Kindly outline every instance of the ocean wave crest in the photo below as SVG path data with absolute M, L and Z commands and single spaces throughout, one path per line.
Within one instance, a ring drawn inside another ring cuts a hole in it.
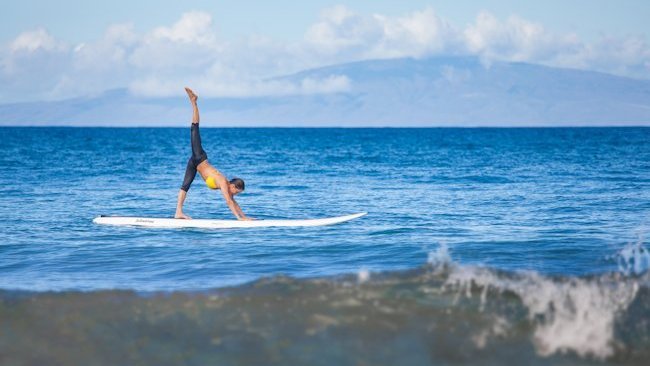
M 461 265 L 453 261 L 448 247 L 441 246 L 430 254 L 428 264 L 413 270 L 393 272 L 371 272 L 365 268 L 351 275 L 302 279 L 280 276 L 265 278 L 244 285 L 197 292 L 139 293 L 130 291 L 113 291 L 38 293 L 0 291 L 0 346 L 9 362 L 18 364 L 24 361 L 60 364 L 162 364 L 171 359 L 190 364 L 371 364 L 375 365 L 460 363 L 486 365 L 547 363 L 588 364 L 598 361 L 604 364 L 645 364 L 650 357 L 650 292 L 648 272 L 631 275 L 620 272 L 588 276 L 547 276 L 532 272 L 506 272 L 483 267 Z M 39 354 L 33 354 L 33 344 L 39 344 Z M 76 349 L 89 350 L 80 355 Z

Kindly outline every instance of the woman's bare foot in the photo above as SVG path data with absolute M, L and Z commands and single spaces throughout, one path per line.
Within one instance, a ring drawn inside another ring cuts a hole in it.
M 194 103 L 197 101 L 198 97 L 190 88 L 186 87 L 184 88 L 191 102 Z
M 190 216 L 186 215 L 183 213 L 176 213 L 174 218 L 177 219 L 185 219 L 189 220 L 192 219 Z

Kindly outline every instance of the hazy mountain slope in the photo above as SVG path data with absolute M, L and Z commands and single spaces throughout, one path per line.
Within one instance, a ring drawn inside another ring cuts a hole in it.
M 619 77 L 601 73 L 547 67 L 522 63 L 494 63 L 487 65 L 472 57 L 445 57 L 419 60 L 411 59 L 371 60 L 307 70 L 296 74 L 277 78 L 275 80 L 299 82 L 306 78 L 316 80 L 335 75 L 345 75 L 350 81 L 351 88 L 345 93 L 275 97 L 201 99 L 202 117 L 205 125 L 353 126 L 470 126 L 487 125 L 510 126 L 541 125 L 650 125 L 650 81 Z M 81 98 L 56 102 L 26 103 L 0 106 L 0 124 L 112 125 L 185 125 L 191 112 L 184 98 L 132 98 L 126 90 L 114 90 L 93 98 Z

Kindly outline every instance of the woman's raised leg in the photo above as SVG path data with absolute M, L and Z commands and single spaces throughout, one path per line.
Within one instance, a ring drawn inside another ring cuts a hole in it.
M 197 103 L 198 97 L 190 88 L 186 87 L 185 86 L 185 90 L 188 95 L 188 96 L 193 107 L 193 114 L 192 123 L 194 124 L 198 124 L 200 120 L 200 118 Z
M 192 156 L 194 160 L 194 163 L 197 167 L 202 161 L 207 160 L 207 155 L 202 147 L 200 134 L 199 129 L 199 123 L 200 119 L 198 107 L 197 102 L 198 97 L 191 89 L 186 87 L 185 89 L 187 93 L 193 108 L 193 113 L 191 129 L 191 138 Z

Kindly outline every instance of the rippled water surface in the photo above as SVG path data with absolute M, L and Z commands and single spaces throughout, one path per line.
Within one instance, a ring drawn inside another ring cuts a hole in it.
M 413 268 L 426 263 L 427 253 L 445 243 L 458 263 L 478 264 L 501 270 L 533 270 L 543 273 L 573 275 L 608 272 L 617 269 L 616 254 L 629 243 L 644 241 L 650 210 L 650 128 L 546 129 L 202 129 L 203 144 L 211 162 L 229 177 L 238 176 L 246 180 L 247 191 L 237 198 L 245 213 L 256 218 L 318 218 L 367 211 L 369 215 L 347 223 L 329 227 L 213 230 L 177 230 L 101 227 L 90 222 L 98 214 L 161 217 L 172 217 L 190 148 L 189 129 L 3 128 L 0 155 L 0 215 L 5 221 L 0 230 L 0 288 L 37 290 L 129 288 L 139 290 L 201 289 L 236 284 L 275 274 L 308 277 L 354 272 L 363 269 L 378 271 Z M 185 212 L 196 218 L 233 218 L 219 194 L 206 188 L 198 176 L 188 194 Z
M 211 162 L 227 175 L 245 178 L 247 191 L 237 198 L 246 213 L 254 218 L 318 218 L 368 211 L 368 216 L 330 227 L 208 230 L 177 230 L 98 226 L 91 222 L 96 215 L 172 217 L 190 148 L 188 129 L 0 128 L 0 172 L 0 363 L 15 365 L 181 365 L 344 365 L 511 364 L 534 365 L 646 365 L 650 354 L 650 255 L 647 244 L 650 204 L 650 128 L 545 129 L 203 129 L 203 141 Z M 189 193 L 185 212 L 196 218 L 233 219 L 221 197 L 197 178 Z

